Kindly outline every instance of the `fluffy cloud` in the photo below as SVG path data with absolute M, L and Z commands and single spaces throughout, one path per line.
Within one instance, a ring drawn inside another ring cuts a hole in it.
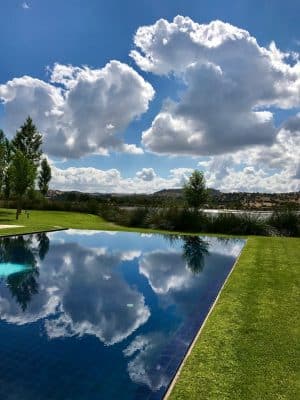
M 299 191 L 300 187 L 299 163 L 300 157 L 300 115 L 287 120 L 277 134 L 276 140 L 273 145 L 257 147 L 251 149 L 239 151 L 234 154 L 222 155 L 211 157 L 209 161 L 199 162 L 199 166 L 206 170 L 206 176 L 208 185 L 225 191 L 248 191 L 271 192 L 280 192 Z
M 137 178 L 138 178 L 145 181 L 153 181 L 155 179 L 156 175 L 156 174 L 153 169 L 154 168 L 143 168 L 142 170 L 137 172 L 136 174 Z
M 120 342 L 148 320 L 150 313 L 149 309 L 145 304 L 143 295 L 129 286 L 126 282 L 115 273 L 112 266 L 116 266 L 116 260 L 119 261 L 117 255 L 112 255 L 105 252 L 101 255 L 90 253 L 87 257 L 87 251 L 85 257 L 79 256 L 84 261 L 77 265 L 73 256 L 71 261 L 74 266 L 73 273 L 69 278 L 69 285 L 65 287 L 63 297 L 61 300 L 61 309 L 62 313 L 57 319 L 47 320 L 45 326 L 47 333 L 50 338 L 74 336 L 83 336 L 87 334 L 95 336 L 107 345 L 111 345 Z M 132 308 L 127 307 L 126 304 L 135 304 Z M 85 299 L 86 304 L 82 305 L 82 298 Z M 114 296 L 117 291 L 118 296 Z M 74 293 L 78 293 L 77 297 Z
M 129 124 L 147 110 L 149 103 L 154 96 L 154 89 L 139 74 L 126 64 L 116 61 L 111 61 L 101 69 L 81 68 L 56 64 L 51 72 L 50 83 L 27 76 L 16 78 L 0 86 L 0 98 L 5 106 L 4 127 L 8 133 L 13 134 L 29 113 L 44 134 L 44 149 L 49 155 L 76 158 L 91 153 L 106 154 L 110 149 L 133 154 L 141 154 L 143 150 L 132 144 L 125 144 L 120 136 Z
M 167 387 L 172 375 L 170 371 L 161 370 L 161 366 L 159 364 L 153 365 L 159 350 L 168 344 L 169 336 L 157 332 L 156 332 L 145 335 L 136 336 L 126 349 L 123 352 L 126 357 L 135 356 L 128 363 L 128 372 L 131 380 L 136 383 L 146 385 L 153 391 L 157 391 L 163 387 Z
M 275 140 L 277 132 L 274 126 L 273 115 L 269 110 L 270 106 L 285 109 L 300 106 L 300 63 L 297 56 L 281 52 L 273 42 L 268 48 L 259 46 L 255 38 L 246 31 L 220 21 L 214 21 L 208 24 L 199 24 L 188 18 L 178 16 L 171 22 L 161 19 L 153 25 L 139 28 L 134 39 L 136 49 L 130 53 L 141 69 L 161 75 L 174 74 L 186 87 L 178 102 L 168 100 L 161 111 L 155 118 L 150 128 L 143 133 L 142 142 L 148 150 L 164 154 L 178 154 L 209 155 L 226 153 L 257 145 L 271 145 Z
M 193 279 L 193 274 L 188 269 L 182 256 L 181 252 L 158 250 L 160 251 L 154 251 L 150 253 L 146 253 L 142 258 L 139 264 L 139 270 L 148 280 L 153 291 L 158 294 L 165 294 L 172 290 L 178 289 L 183 290 L 190 285 L 190 280 Z
M 53 177 L 51 183 L 51 188 L 66 190 L 77 190 L 95 192 L 131 193 L 150 193 L 167 188 L 176 188 L 181 187 L 183 182 L 185 182 L 187 178 L 193 170 L 189 168 L 185 168 L 171 169 L 168 178 L 159 177 L 152 168 L 144 168 L 136 173 L 136 176 L 132 178 L 123 178 L 119 170 L 116 169 L 102 170 L 90 167 L 83 167 L 79 168 L 73 167 L 62 169 L 52 166 L 52 173 Z

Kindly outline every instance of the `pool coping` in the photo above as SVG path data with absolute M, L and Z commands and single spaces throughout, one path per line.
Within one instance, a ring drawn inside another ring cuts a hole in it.
M 221 287 L 205 318 L 194 338 L 187 350 L 184 357 L 171 381 L 166 390 L 162 400 L 168 400 L 175 386 L 177 381 L 180 377 L 182 370 L 196 343 L 200 337 L 203 330 L 207 322 L 207 321 L 215 307 L 224 288 L 235 268 L 245 247 L 248 241 L 249 240 L 245 239 L 245 244 L 241 250 L 233 265 Z
M 35 234 L 42 233 L 48 233 L 67 230 L 71 229 L 69 228 L 65 228 L 61 227 L 61 228 L 52 229 L 48 230 L 41 230 L 29 232 L 19 233 L 3 234 L 2 235 L 0 230 L 0 239 L 3 238 L 8 237 L 23 236 Z

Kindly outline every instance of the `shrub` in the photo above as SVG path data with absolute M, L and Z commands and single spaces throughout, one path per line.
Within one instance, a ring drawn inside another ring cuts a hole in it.
M 132 210 L 128 211 L 128 226 L 133 227 L 146 227 L 147 225 L 147 219 L 149 212 L 148 208 L 141 207 L 137 207 Z
M 205 225 L 205 216 L 200 212 L 196 210 L 192 210 L 185 208 L 181 209 L 176 207 L 171 207 L 167 208 L 162 208 L 156 209 L 151 212 L 146 219 L 147 224 L 152 228 L 158 229 L 169 230 L 181 231 L 198 232 L 204 229 Z
M 208 232 L 231 234 L 252 235 L 267 235 L 267 227 L 265 221 L 261 218 L 248 213 L 241 214 L 225 213 L 221 213 L 216 216 L 210 217 L 210 222 L 208 225 Z
M 270 226 L 276 229 L 278 233 L 284 236 L 293 236 L 300 237 L 300 215 L 296 212 L 290 208 L 285 210 L 278 210 L 274 211 L 270 218 L 267 221 Z

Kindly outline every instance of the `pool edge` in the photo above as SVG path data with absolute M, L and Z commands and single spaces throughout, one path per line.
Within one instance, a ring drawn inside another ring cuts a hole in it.
M 43 233 L 48 233 L 67 230 L 71 229 L 69 228 L 65 228 L 61 227 L 61 228 L 52 229 L 48 230 L 40 230 L 29 232 L 19 233 L 3 234 L 3 236 L 0 232 L 0 239 L 8 237 L 24 236 L 29 235 Z

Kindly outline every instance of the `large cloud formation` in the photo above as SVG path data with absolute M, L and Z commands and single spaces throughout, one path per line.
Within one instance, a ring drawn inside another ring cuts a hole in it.
M 104 154 L 111 150 L 136 154 L 143 153 L 142 149 L 133 144 L 125 144 L 120 136 L 131 122 L 147 111 L 149 103 L 154 98 L 154 89 L 134 70 L 126 64 L 116 61 L 110 61 L 106 66 L 100 69 L 82 68 L 56 64 L 51 72 L 50 83 L 27 76 L 16 78 L 0 86 L 0 97 L 5 107 L 5 129 L 10 134 L 14 134 L 15 130 L 21 125 L 29 113 L 45 136 L 44 150 L 50 155 L 61 157 L 76 158 L 91 153 Z
M 136 48 L 131 55 L 142 70 L 161 75 L 173 74 L 185 84 L 185 89 L 177 102 L 168 100 L 155 118 L 150 128 L 143 133 L 142 141 L 147 149 L 157 153 L 170 154 L 212 155 L 227 153 L 256 145 L 270 145 L 275 141 L 277 132 L 270 107 L 286 109 L 300 106 L 300 65 L 297 56 L 281 52 L 272 41 L 268 48 L 259 46 L 255 38 L 246 31 L 220 21 L 214 21 L 208 24 L 200 24 L 178 15 L 171 23 L 163 19 L 150 26 L 139 27 L 134 39 Z

